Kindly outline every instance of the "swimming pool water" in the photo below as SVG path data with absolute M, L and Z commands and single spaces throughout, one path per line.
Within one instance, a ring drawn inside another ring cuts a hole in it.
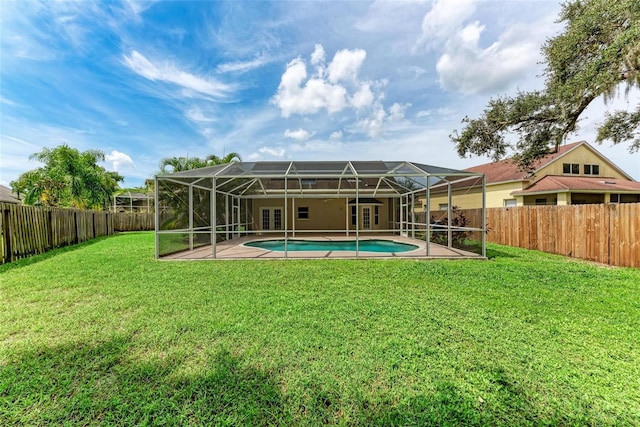
M 287 251 L 356 251 L 356 240 L 336 241 L 323 241 L 301 240 L 287 240 Z M 358 247 L 359 251 L 374 252 L 390 252 L 394 253 L 411 251 L 417 249 L 418 246 L 410 244 L 396 242 L 385 240 L 360 240 Z M 276 251 L 285 251 L 285 241 L 281 239 L 279 240 L 272 240 L 256 241 L 245 243 L 245 246 L 255 247 L 267 250 Z

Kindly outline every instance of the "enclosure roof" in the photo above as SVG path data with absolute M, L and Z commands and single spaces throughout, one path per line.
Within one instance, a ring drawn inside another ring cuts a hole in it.
M 315 177 L 351 177 L 408 176 L 431 175 L 444 176 L 474 176 L 481 175 L 476 172 L 457 170 L 404 161 L 261 161 L 259 162 L 236 162 L 184 171 L 159 176 L 159 177 L 186 178 L 241 177 L 249 178 L 272 177 L 292 177 L 296 178 Z

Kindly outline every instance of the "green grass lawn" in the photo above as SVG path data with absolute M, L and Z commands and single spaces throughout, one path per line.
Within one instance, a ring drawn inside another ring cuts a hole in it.
M 605 267 L 545 254 L 492 245 L 488 249 L 489 261 L 345 260 L 291 260 L 166 262 L 153 260 L 153 233 L 130 233 L 97 240 L 0 267 L 0 425 L 119 424 L 316 425 L 322 423 L 360 425 L 640 425 L 640 270 Z

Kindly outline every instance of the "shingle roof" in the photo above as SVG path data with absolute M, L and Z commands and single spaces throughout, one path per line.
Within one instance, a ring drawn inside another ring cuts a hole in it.
M 0 185 L 0 202 L 11 203 L 21 203 L 21 201 L 17 198 L 15 194 L 12 193 L 10 188 L 3 185 Z
M 586 177 L 556 176 L 550 175 L 541 179 L 526 189 L 521 191 L 514 191 L 511 195 L 523 195 L 536 193 L 572 191 L 595 191 L 618 192 L 640 192 L 640 182 L 630 181 L 620 179 L 597 177 Z
M 529 173 L 518 169 L 518 165 L 510 159 L 506 159 L 500 161 L 483 164 L 465 169 L 465 171 L 480 173 L 485 174 L 487 184 L 507 181 L 524 180 L 529 176 Z M 537 170 L 544 166 L 558 157 L 564 154 L 578 146 L 585 143 L 585 140 L 573 143 L 564 145 L 558 148 L 557 153 L 552 153 L 538 160 L 534 165 L 534 170 Z

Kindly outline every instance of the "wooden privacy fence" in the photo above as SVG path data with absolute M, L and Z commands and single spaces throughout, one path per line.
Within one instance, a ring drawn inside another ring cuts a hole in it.
M 131 231 L 154 230 L 155 228 L 154 213 L 118 213 L 113 215 L 114 231 Z
M 604 204 L 557 206 L 528 206 L 513 208 L 495 208 L 487 209 L 487 221 L 490 231 L 487 235 L 487 240 L 496 243 L 564 255 L 617 266 L 632 267 L 640 267 L 640 203 L 631 204 Z
M 18 205 L 7 203 L 0 203 L 0 258 L 2 263 L 10 262 L 18 259 L 45 252 L 51 249 L 83 242 L 98 237 L 112 235 L 117 231 L 154 230 L 153 214 L 131 214 L 56 208 L 48 208 Z M 130 215 L 137 218 L 128 218 Z

